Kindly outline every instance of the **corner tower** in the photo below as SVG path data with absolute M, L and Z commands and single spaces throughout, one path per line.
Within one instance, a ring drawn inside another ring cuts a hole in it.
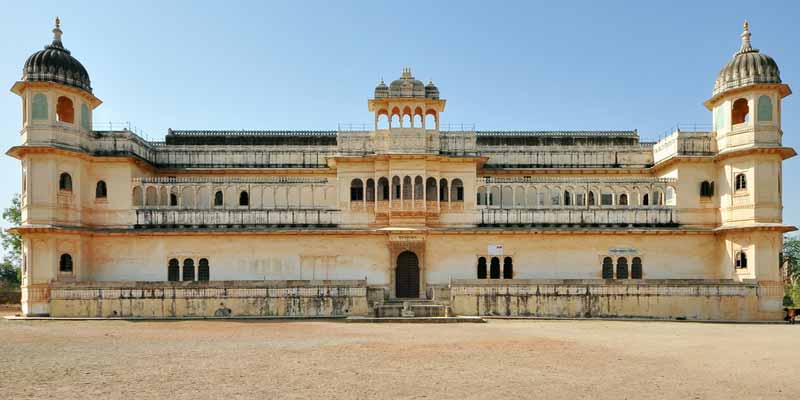
M 86 69 L 63 45 L 60 20 L 56 17 L 52 43 L 28 57 L 25 63 L 21 79 L 12 86 L 11 91 L 21 97 L 22 103 L 21 145 L 10 149 L 8 154 L 19 159 L 22 167 L 22 184 L 21 193 L 22 225 L 18 230 L 22 236 L 22 306 L 24 315 L 45 315 L 49 313 L 49 283 L 58 280 L 68 281 L 79 280 L 85 273 L 83 260 L 87 257 L 87 239 L 71 228 L 85 225 L 84 219 L 90 218 L 95 206 L 105 202 L 105 183 L 103 183 L 103 198 L 95 200 L 95 182 L 90 178 L 93 174 L 93 162 L 83 155 L 92 142 L 92 111 L 102 103 L 92 92 L 90 77 Z M 36 227 L 41 232 L 31 233 L 29 227 Z
M 739 49 L 718 74 L 711 97 L 704 104 L 713 114 L 714 135 L 719 151 L 715 159 L 720 209 L 719 236 L 724 247 L 721 259 L 723 275 L 739 281 L 758 282 L 761 288 L 774 287 L 776 297 L 781 292 L 778 273 L 778 255 L 781 250 L 783 233 L 795 229 L 782 223 L 782 160 L 796 155 L 795 150 L 782 146 L 781 113 L 781 100 L 792 93 L 789 86 L 781 81 L 779 68 L 774 59 L 752 47 L 749 25 L 745 20 Z M 777 302 L 777 304 L 761 304 L 765 310 L 780 306 L 780 297 L 772 298 L 772 293 L 760 298 L 762 302 Z

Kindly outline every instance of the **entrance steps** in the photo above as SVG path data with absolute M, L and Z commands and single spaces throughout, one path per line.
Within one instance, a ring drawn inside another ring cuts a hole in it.
M 452 313 L 449 305 L 437 301 L 424 299 L 393 299 L 383 302 L 376 302 L 373 306 L 373 315 L 377 318 L 435 318 L 450 317 Z

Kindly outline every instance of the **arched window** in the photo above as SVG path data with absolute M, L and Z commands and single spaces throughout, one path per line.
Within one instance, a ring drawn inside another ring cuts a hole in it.
M 240 192 L 239 201 L 239 206 L 249 206 L 249 195 L 247 191 L 242 191 Z
M 714 189 L 713 182 L 706 181 L 702 181 L 700 187 L 700 196 L 703 197 L 713 197 L 714 193 Z
M 619 257 L 617 261 L 616 276 L 617 279 L 627 279 L 628 277 L 628 266 L 627 259 L 624 257 Z
M 224 196 L 223 192 L 220 190 L 215 192 L 214 199 L 214 206 L 216 207 L 220 207 L 224 205 Z
M 627 206 L 628 204 L 628 195 L 624 193 L 619 195 L 618 204 L 618 205 L 623 206 Z
M 738 269 L 743 269 L 747 268 L 747 256 L 745 251 L 739 251 L 736 253 L 735 262 L 735 267 Z
M 72 101 L 68 98 L 64 96 L 60 96 L 57 101 L 56 112 L 58 121 L 68 123 L 74 123 L 74 109 Z
M 207 258 L 203 258 L 199 260 L 198 271 L 198 281 L 209 281 L 210 275 L 210 271 L 209 262 Z
M 631 279 L 642 279 L 643 275 L 642 262 L 640 257 L 635 257 L 632 259 L 631 272 Z
M 482 186 L 478 188 L 477 195 L 477 205 L 479 206 L 483 206 L 487 205 L 486 194 L 486 187 Z
M 437 190 L 436 179 L 432 177 L 428 177 L 426 180 L 426 201 L 433 202 L 437 201 Z
M 132 205 L 135 206 L 141 206 L 143 203 L 143 196 L 141 187 L 137 186 L 135 186 L 132 190 Z
M 437 119 L 435 111 L 431 110 L 427 110 L 426 112 L 425 119 L 425 128 L 428 130 L 432 130 L 437 129 Z
M 747 188 L 747 181 L 746 176 L 744 173 L 740 173 L 735 176 L 735 190 L 737 191 L 742 190 L 746 190 Z
M 422 200 L 424 195 L 424 190 L 423 179 L 421 176 L 417 176 L 414 180 L 414 199 L 417 200 Z
M 770 97 L 766 95 L 761 95 L 758 100 L 758 106 L 757 110 L 758 121 L 772 121 L 772 102 Z
M 169 199 L 170 197 L 170 206 L 177 206 L 178 204 L 178 199 L 177 194 L 173 193 L 171 193 Z
M 492 257 L 491 259 L 490 270 L 490 278 L 493 279 L 499 279 L 500 277 L 500 261 L 498 257 Z
M 743 123 L 748 122 L 749 118 L 749 107 L 747 99 L 741 98 L 734 102 L 731 114 L 732 124 L 739 124 Z
M 457 178 L 453 179 L 451 187 L 451 196 L 450 198 L 451 202 L 462 202 L 464 199 L 464 190 L 462 181 Z
M 388 115 L 385 110 L 381 110 L 383 111 L 378 115 L 377 128 L 378 129 L 388 129 L 389 125 L 389 120 Z
M 513 279 L 513 261 L 511 257 L 505 257 L 503 267 L 503 279 Z
M 642 198 L 642 205 L 644 206 L 648 206 L 649 204 L 649 194 L 645 193 Z
M 440 196 L 439 200 L 442 202 L 447 202 L 448 200 L 448 184 L 446 179 L 442 178 L 441 180 L 440 178 L 440 186 L 439 184 L 440 190 Z
M 72 258 L 70 254 L 65 253 L 60 256 L 59 265 L 59 273 L 73 273 L 73 262 Z
M 190 258 L 184 259 L 183 268 L 182 281 L 194 281 L 195 279 L 194 261 Z
M 671 186 L 668 186 L 665 191 L 665 200 L 663 204 L 661 205 L 665 204 L 669 206 L 674 206 L 677 202 L 675 189 Z
M 487 277 L 487 267 L 486 258 L 484 257 L 479 257 L 478 261 L 477 270 L 477 278 L 480 279 L 486 279 Z
M 591 206 L 595 206 L 596 204 L 595 196 L 594 192 L 591 192 L 591 190 L 588 194 L 588 205 Z
M 576 193 L 575 196 L 575 205 L 578 206 L 584 206 L 586 205 L 585 200 L 585 194 L 583 193 Z
M 101 180 L 97 182 L 96 187 L 96 198 L 99 199 L 103 199 L 107 198 L 107 187 L 105 181 Z
M 145 190 L 145 200 L 144 204 L 149 206 L 153 206 L 158 205 L 158 195 L 156 187 L 150 186 L 148 186 Z
M 375 200 L 375 183 L 374 179 L 370 178 L 366 180 L 365 197 L 366 201 L 370 202 L 374 202 Z
M 395 200 L 399 200 L 401 196 L 401 181 L 399 177 L 395 175 L 392 179 L 392 188 L 393 186 L 392 195 L 392 199 Z
M 71 175 L 65 172 L 66 173 L 61 173 L 59 179 L 59 190 L 66 191 L 72 191 L 72 182 Z
M 551 201 L 551 205 L 554 206 L 559 206 L 561 202 L 561 195 L 559 191 L 555 190 L 553 190 L 550 194 Z
M 350 192 L 350 201 L 361 201 L 364 199 L 363 194 L 363 180 L 356 178 L 351 181 Z
M 497 186 L 491 186 L 489 190 L 488 197 L 488 206 L 498 206 L 502 204 L 502 200 L 501 187 Z
M 603 259 L 602 266 L 602 278 L 605 279 L 613 279 L 614 275 L 613 266 L 613 261 L 610 257 L 606 257 Z
M 180 281 L 180 274 L 179 261 L 174 258 L 169 260 L 168 265 L 168 281 Z
M 389 180 L 385 177 L 383 177 L 378 180 L 378 201 L 389 201 Z
M 662 192 L 657 190 L 653 192 L 652 205 L 657 206 L 663 205 L 663 199 Z
M 402 196 L 403 200 L 411 200 L 412 198 L 412 181 L 410 176 L 405 176 L 403 179 Z
M 32 120 L 48 120 L 48 104 L 46 95 L 41 93 L 33 95 L 32 104 Z
M 569 191 L 564 191 L 564 200 L 563 202 L 564 206 L 571 206 L 572 204 L 572 200 L 571 195 Z

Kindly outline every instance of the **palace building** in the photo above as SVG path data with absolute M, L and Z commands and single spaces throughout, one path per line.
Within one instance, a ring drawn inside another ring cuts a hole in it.
M 781 162 L 797 153 L 782 145 L 781 100 L 791 93 L 772 58 L 752 47 L 746 22 L 738 51 L 720 71 L 705 104 L 712 122 L 707 129 L 677 129 L 657 142 L 641 142 L 637 131 L 496 131 L 443 125 L 446 102 L 436 85 L 416 80 L 409 68 L 388 85 L 381 80 L 367 104 L 373 124 L 327 131 L 223 130 L 168 130 L 163 142 L 147 141 L 128 129 L 105 129 L 92 123 L 92 113 L 102 103 L 93 91 L 88 71 L 64 45 L 58 19 L 51 44 L 26 59 L 21 79 L 10 89 L 22 99 L 20 143 L 6 152 L 21 162 L 22 225 L 13 229 L 23 237 L 23 315 L 65 317 L 417 316 L 476 315 L 568 317 L 630 317 L 713 320 L 767 320 L 780 318 L 783 289 L 778 269 L 784 233 L 796 229 L 782 223 Z

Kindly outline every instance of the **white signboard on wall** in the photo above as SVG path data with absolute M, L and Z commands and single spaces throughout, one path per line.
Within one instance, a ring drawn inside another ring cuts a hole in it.
M 639 254 L 639 250 L 635 248 L 628 248 L 621 247 L 617 248 L 610 248 L 609 251 L 610 254 L 619 255 L 635 255 Z
M 497 245 L 489 245 L 487 251 L 488 255 L 493 256 L 502 256 L 504 253 L 504 246 L 501 244 Z

